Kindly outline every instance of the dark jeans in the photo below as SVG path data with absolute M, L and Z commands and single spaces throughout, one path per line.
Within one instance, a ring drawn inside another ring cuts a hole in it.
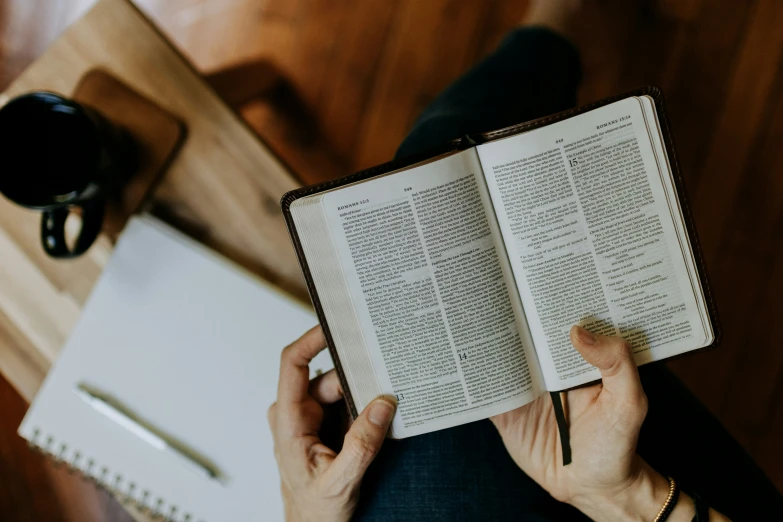
M 492 424 L 487 420 L 403 440 L 387 441 L 364 480 L 357 520 L 388 521 L 512 521 L 554 521 L 587 520 L 580 512 L 553 499 L 512 462 Z M 522 29 L 511 33 L 497 51 L 449 87 L 426 109 L 398 151 L 398 158 L 417 153 L 466 134 L 496 129 L 570 108 L 576 104 L 576 91 L 580 77 L 579 55 L 569 42 L 544 29 Z M 783 520 L 783 497 L 725 429 L 662 364 L 652 364 L 639 369 L 649 402 L 649 412 L 641 431 L 638 452 L 660 473 L 674 477 L 684 490 L 699 493 L 710 505 L 735 520 Z

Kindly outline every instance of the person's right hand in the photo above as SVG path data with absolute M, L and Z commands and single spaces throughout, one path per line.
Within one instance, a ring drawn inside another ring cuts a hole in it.
M 573 345 L 586 360 L 601 371 L 602 383 L 566 392 L 572 463 L 563 467 L 561 446 L 552 403 L 548 394 L 525 406 L 492 418 L 511 456 L 521 469 L 558 500 L 570 503 L 595 520 L 654 519 L 667 498 L 669 490 L 668 480 L 653 470 L 635 451 L 640 429 L 647 412 L 647 400 L 628 346 L 622 338 L 596 335 L 575 325 L 570 334 Z M 668 521 L 690 520 L 694 513 L 692 501 L 683 493 Z

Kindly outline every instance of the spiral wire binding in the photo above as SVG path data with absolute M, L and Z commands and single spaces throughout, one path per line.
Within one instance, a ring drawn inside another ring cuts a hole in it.
M 55 467 L 66 466 L 70 472 L 79 476 L 84 480 L 93 484 L 105 490 L 126 504 L 131 504 L 135 506 L 145 514 L 153 516 L 157 520 L 168 522 L 204 522 L 206 521 L 193 519 L 192 513 L 184 512 L 180 517 L 179 508 L 175 505 L 168 506 L 168 511 L 165 511 L 166 503 L 162 497 L 155 498 L 149 490 L 139 490 L 135 482 L 129 481 L 126 486 L 122 475 L 118 473 L 112 475 L 107 466 L 99 467 L 95 461 L 89 458 L 85 459 L 80 451 L 73 451 L 69 461 L 67 454 L 68 450 L 67 444 L 62 443 L 56 447 L 54 437 L 48 436 L 41 442 L 42 435 L 40 429 L 34 428 L 32 438 L 28 440 L 28 447 L 52 460 Z

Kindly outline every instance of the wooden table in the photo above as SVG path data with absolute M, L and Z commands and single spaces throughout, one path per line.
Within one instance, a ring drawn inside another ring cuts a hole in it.
M 194 69 L 128 0 L 101 0 L 76 23 L 7 89 L 0 102 L 28 90 L 41 89 L 70 94 L 83 74 L 98 65 L 185 121 L 188 127 L 187 141 L 149 200 L 152 212 L 236 261 L 300 297 L 305 296 L 304 283 L 278 206 L 281 194 L 299 185 L 274 155 L 204 81 Z M 39 242 L 40 213 L 27 211 L 0 197 L 0 371 L 28 402 L 32 400 L 78 318 L 82 307 L 112 251 L 111 239 L 103 235 L 84 257 L 71 261 L 56 261 L 45 256 Z
M 206 84 L 200 76 L 143 15 L 128 0 L 101 0 L 80 20 L 71 26 L 54 45 L 16 80 L 3 95 L 3 100 L 27 90 L 46 89 L 70 95 L 83 73 L 97 66 L 103 67 L 135 89 L 186 121 L 189 133 L 184 146 L 150 199 L 153 212 L 248 268 L 300 296 L 305 296 L 299 268 L 278 206 L 281 194 L 299 185 L 282 164 L 226 104 Z M 74 261 L 55 261 L 45 255 L 39 243 L 40 213 L 27 211 L 0 197 L 0 371 L 28 401 L 32 399 L 79 316 L 80 310 L 111 252 L 112 245 L 107 237 L 102 237 L 85 256 Z

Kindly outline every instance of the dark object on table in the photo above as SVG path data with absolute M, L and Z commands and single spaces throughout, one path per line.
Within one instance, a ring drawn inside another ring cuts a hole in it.
M 43 211 L 41 233 L 43 248 L 51 256 L 57 258 L 70 258 L 79 256 L 91 246 L 101 229 L 104 216 L 106 199 L 116 193 L 130 177 L 136 168 L 136 146 L 131 136 L 126 130 L 111 123 L 96 110 L 50 92 L 31 92 L 13 99 L 0 110 L 0 151 L 7 167 L 0 175 L 0 192 L 19 205 Z M 66 220 L 73 211 L 80 213 L 82 224 L 78 234 L 72 242 L 66 240 Z
M 123 229 L 128 218 L 140 209 L 175 157 L 185 140 L 187 132 L 186 125 L 179 117 L 140 93 L 124 81 L 105 70 L 98 68 L 86 72 L 75 88 L 71 97 L 74 101 L 97 110 L 110 122 L 130 133 L 137 147 L 136 170 L 120 189 L 109 196 L 102 230 L 111 240 L 115 240 Z

